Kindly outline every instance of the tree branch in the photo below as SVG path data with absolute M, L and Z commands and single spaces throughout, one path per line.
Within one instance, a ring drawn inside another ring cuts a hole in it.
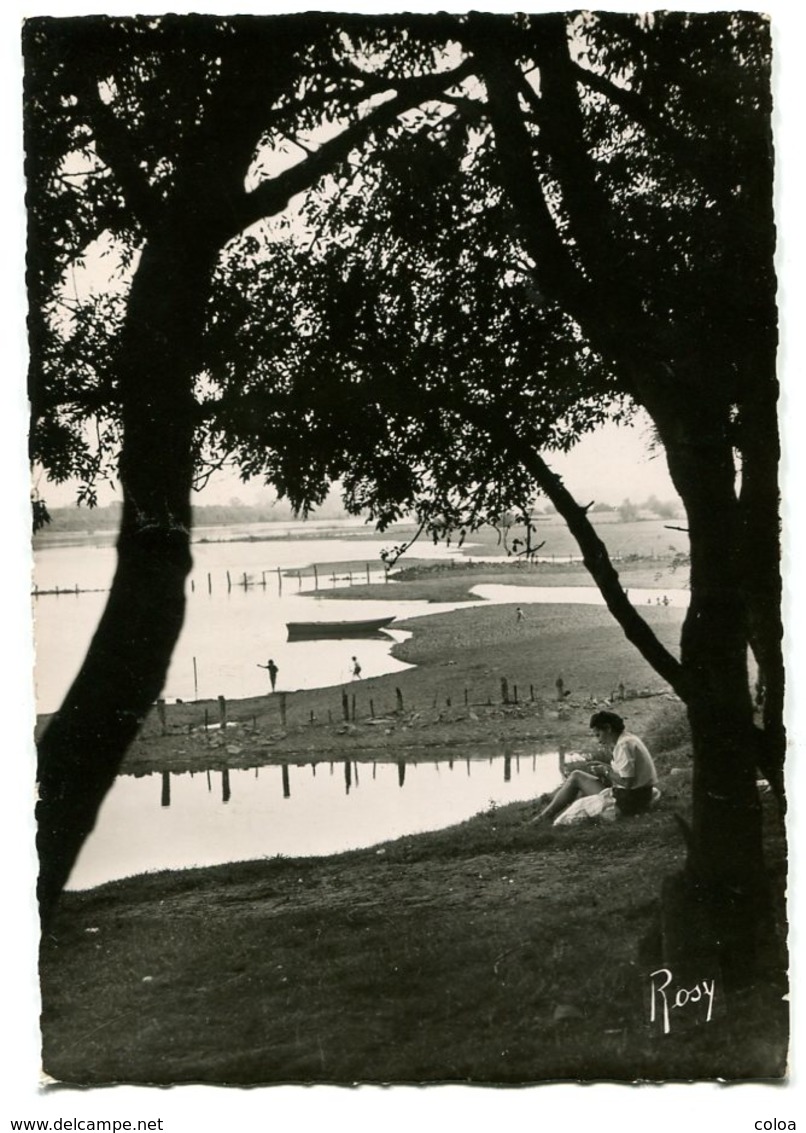
M 157 221 L 161 206 L 159 199 L 135 157 L 129 135 L 112 110 L 100 97 L 97 81 L 89 74 L 83 73 L 78 67 L 74 92 L 84 109 L 92 131 L 98 157 L 116 178 L 130 208 L 145 232 L 149 232 Z
M 263 182 L 251 192 L 245 195 L 234 212 L 229 239 L 254 223 L 280 212 L 287 206 L 292 197 L 310 187 L 324 174 L 329 172 L 355 148 L 365 142 L 373 131 L 390 126 L 401 114 L 427 100 L 438 98 L 445 89 L 455 85 L 474 71 L 473 60 L 467 60 L 450 72 L 429 75 L 401 83 L 397 95 L 369 112 L 363 119 L 347 128 L 335 138 L 326 142 L 310 157 L 275 177 Z
M 611 562 L 607 549 L 588 518 L 586 509 L 580 506 L 564 486 L 559 476 L 550 469 L 536 449 L 510 432 L 499 434 L 488 410 L 481 412 L 465 405 L 463 414 L 491 438 L 494 444 L 502 446 L 532 475 L 538 487 L 548 498 L 565 521 L 582 554 L 584 564 L 597 586 L 610 612 L 619 624 L 627 638 L 661 677 L 666 680 L 683 701 L 687 701 L 687 682 L 682 665 L 660 642 L 651 628 L 632 605 L 620 582 L 618 573 Z
M 519 458 L 563 518 L 581 551 L 584 563 L 596 584 L 610 612 L 621 626 L 626 636 L 661 677 L 667 681 L 678 695 L 685 701 L 687 688 L 682 665 L 660 642 L 652 629 L 637 612 L 624 590 L 606 548 L 587 516 L 586 510 L 578 505 L 557 475 L 545 463 L 539 453 L 533 450 L 518 454 Z

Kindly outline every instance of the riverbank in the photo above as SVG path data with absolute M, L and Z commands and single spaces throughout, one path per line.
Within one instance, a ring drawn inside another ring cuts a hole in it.
M 634 650 L 603 607 L 556 605 L 531 606 L 520 622 L 514 605 L 491 605 L 420 617 L 399 624 L 413 636 L 392 648 L 393 655 L 413 668 L 326 689 L 286 691 L 225 703 L 225 727 L 221 727 L 222 705 L 216 700 L 164 705 L 164 719 L 155 707 L 128 753 L 123 770 L 131 772 L 249 767 L 291 759 L 306 761 L 322 758 L 385 759 L 417 758 L 431 749 L 514 745 L 519 751 L 531 744 L 543 750 L 555 744 L 573 748 L 589 741 L 588 721 L 593 707 L 610 702 L 621 708 L 633 729 L 642 730 L 661 702 L 672 697 L 669 689 Z M 662 641 L 674 651 L 682 618 L 681 610 L 653 606 L 645 615 Z M 360 640 L 344 646 L 360 653 Z M 557 680 L 561 680 L 563 696 L 559 699 Z
M 411 619 L 412 637 L 394 649 L 413 669 L 333 689 L 287 692 L 226 704 L 228 728 L 218 728 L 218 702 L 166 705 L 164 724 L 155 710 L 126 761 L 131 773 L 331 759 L 426 759 L 429 752 L 487 744 L 498 751 L 587 747 L 590 708 L 611 701 L 656 754 L 663 796 L 654 812 L 628 821 L 563 829 L 530 825 L 537 803 L 513 803 L 451 828 L 327 858 L 271 860 L 137 877 L 66 896 L 42 952 L 44 1067 L 55 1079 L 70 1083 L 466 1082 L 516 1084 L 562 1080 L 701 1080 L 781 1077 L 786 1054 L 784 881 L 787 855 L 781 818 L 769 793 L 763 796 L 767 859 L 779 909 L 777 937 L 763 940 L 763 975 L 756 985 L 732 993 L 716 1015 L 660 1038 L 650 1032 L 646 998 L 651 974 L 660 964 L 657 936 L 661 882 L 684 864 L 684 846 L 674 814 L 687 815 L 691 773 L 688 735 L 683 708 L 636 654 L 604 608 L 560 605 L 531 607 L 519 622 L 513 603 Z M 683 611 L 652 605 L 645 615 L 668 648 L 675 652 Z
M 661 964 L 657 934 L 661 880 L 683 866 L 684 848 L 672 814 L 685 803 L 687 783 L 663 760 L 664 799 L 654 813 L 631 820 L 562 829 L 531 826 L 532 804 L 501 806 L 457 827 L 327 858 L 265 861 L 139 877 L 67 896 L 42 949 L 44 1068 L 55 1080 L 75 1084 L 203 1082 L 229 1086 L 281 1083 L 542 1083 L 554 1081 L 649 1081 L 773 1079 L 784 1074 L 787 1032 L 784 970 L 779 941 L 764 940 L 762 977 L 756 985 L 727 993 L 720 982 L 713 1019 L 696 1014 L 664 1037 L 651 1030 L 647 995 L 652 974 Z M 776 895 L 782 900 L 786 852 L 774 801 L 764 796 L 766 850 Z

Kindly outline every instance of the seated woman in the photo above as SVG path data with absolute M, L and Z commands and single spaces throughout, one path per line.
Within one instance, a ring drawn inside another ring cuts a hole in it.
M 605 760 L 588 764 L 588 770 L 573 770 L 549 803 L 531 822 L 539 823 L 553 820 L 574 801 L 580 797 L 598 794 L 611 786 L 617 813 L 621 816 L 635 815 L 648 810 L 654 801 L 657 775 L 653 760 L 644 743 L 636 736 L 626 732 L 624 721 L 617 713 L 603 710 L 594 713 L 590 720 L 590 727 L 605 752 Z

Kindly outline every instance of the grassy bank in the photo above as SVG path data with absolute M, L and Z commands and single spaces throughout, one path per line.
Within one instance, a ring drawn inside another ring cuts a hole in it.
M 129 770 L 242 766 L 296 759 L 415 759 L 443 746 L 461 752 L 482 743 L 497 751 L 587 744 L 589 711 L 622 684 L 627 698 L 616 706 L 656 753 L 664 798 L 652 814 L 621 822 L 559 829 L 530 826 L 536 803 L 518 803 L 492 810 L 456 827 L 326 859 L 270 860 L 131 878 L 82 893 L 68 893 L 42 948 L 44 1067 L 56 1080 L 73 1083 L 469 1082 L 515 1084 L 573 1079 L 618 1081 L 780 1077 L 786 1048 L 781 912 L 778 937 L 762 941 L 765 970 L 757 985 L 732 994 L 712 1021 L 657 1037 L 648 1030 L 648 977 L 660 962 L 657 940 L 660 882 L 683 864 L 684 848 L 674 815 L 687 815 L 690 781 L 688 735 L 681 707 L 629 646 L 606 612 L 596 607 L 539 606 L 517 623 L 513 606 L 490 606 L 411 620 L 412 637 L 395 650 L 411 670 L 346 686 L 351 719 L 341 717 L 341 689 L 287 693 L 283 726 L 278 695 L 231 704 L 226 739 L 199 724 L 204 704 L 167 705 L 165 729 L 155 714 L 129 756 Z M 766 794 L 764 804 L 767 856 L 780 909 L 785 871 L 785 838 L 774 802 Z M 670 649 L 679 637 L 680 610 L 651 607 L 646 616 Z M 570 696 L 558 702 L 555 680 L 561 673 Z
M 660 964 L 654 941 L 661 879 L 682 864 L 683 847 L 670 814 L 685 794 L 685 780 L 666 769 L 664 805 L 648 816 L 620 823 L 564 829 L 530 827 L 531 804 L 516 804 L 486 813 L 458 827 L 332 858 L 269 861 L 137 878 L 68 897 L 42 952 L 44 1064 L 48 1073 L 65 1083 L 198 1082 L 266 1084 L 276 1082 L 541 1082 L 555 1080 L 671 1080 L 776 1077 L 783 1072 L 786 1026 L 780 958 L 771 953 L 764 985 L 737 993 L 712 1022 L 659 1037 L 650 1033 L 645 999 L 649 975 Z M 768 853 L 781 881 L 783 847 L 773 804 L 767 800 Z

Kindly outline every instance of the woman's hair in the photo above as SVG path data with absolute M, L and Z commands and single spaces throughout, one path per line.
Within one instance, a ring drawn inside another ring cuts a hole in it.
M 589 725 L 592 729 L 597 728 L 612 730 L 616 735 L 620 735 L 624 730 L 625 726 L 624 721 L 617 713 L 606 710 L 601 710 L 596 712 L 591 716 Z

